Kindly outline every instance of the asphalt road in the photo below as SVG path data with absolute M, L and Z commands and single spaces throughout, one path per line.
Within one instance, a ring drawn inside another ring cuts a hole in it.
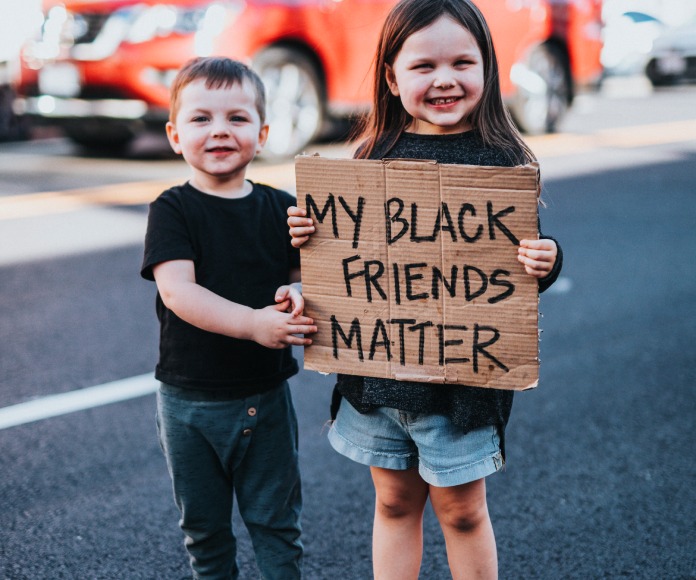
M 517 395 L 508 432 L 508 465 L 488 480 L 489 506 L 497 538 L 501 579 L 696 579 L 696 463 L 689 447 L 696 441 L 696 267 L 696 117 L 693 112 L 696 88 L 683 88 L 650 95 L 595 95 L 581 99 L 560 136 L 531 140 L 541 160 L 546 208 L 541 210 L 542 229 L 562 241 L 566 262 L 560 284 L 542 296 L 541 382 L 537 389 Z M 184 178 L 186 168 L 152 144 L 122 160 L 78 156 L 62 139 L 0 146 L 0 408 L 151 372 L 156 359 L 157 327 L 154 312 L 154 286 L 138 278 L 146 205 L 142 199 L 123 204 L 105 196 L 87 198 L 87 192 L 48 193 L 118 183 Z M 188 568 L 166 468 L 156 439 L 153 394 L 0 430 L 0 578 L 15 580 L 58 579 L 177 579 L 187 577 Z M 332 452 L 325 435 L 332 378 L 304 371 L 291 381 L 300 421 L 307 579 L 370 579 L 370 534 L 374 498 L 368 470 Z M 427 512 L 422 579 L 449 578 L 441 531 L 431 513 Z M 251 547 L 238 516 L 235 520 L 241 536 L 239 557 L 244 578 L 257 578 Z M 254 177 L 291 188 L 292 170 L 259 163 Z M 148 189 L 142 184 L 123 186 L 123 195 Z M 343 153 L 341 145 L 323 151 Z

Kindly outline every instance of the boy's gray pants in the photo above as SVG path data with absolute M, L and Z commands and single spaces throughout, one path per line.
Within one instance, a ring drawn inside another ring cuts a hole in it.
M 236 558 L 236 542 L 232 529 L 233 493 L 237 498 L 239 511 L 249 532 L 260 571 L 266 580 L 300 579 L 303 549 L 300 539 L 300 515 L 302 504 L 298 457 L 297 419 L 286 380 L 278 388 L 245 399 L 217 400 L 207 394 L 162 384 L 157 395 L 157 421 L 160 440 L 173 484 L 175 500 L 181 513 L 180 525 L 186 536 L 185 541 L 195 578 L 235 580 L 239 574 Z

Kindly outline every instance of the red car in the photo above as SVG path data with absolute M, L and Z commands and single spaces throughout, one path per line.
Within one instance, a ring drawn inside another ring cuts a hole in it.
M 195 55 L 225 55 L 251 63 L 265 81 L 268 92 L 268 117 L 272 128 L 265 154 L 282 158 L 302 150 L 336 120 L 353 116 L 369 105 L 371 90 L 370 69 L 382 23 L 394 0 L 106 0 L 48 0 L 41 35 L 24 48 L 21 75 L 17 83 L 16 112 L 60 126 L 73 141 L 86 146 L 121 147 L 150 125 L 161 127 L 167 118 L 168 86 L 178 67 Z M 602 0 L 477 0 L 491 27 L 499 60 L 503 95 L 520 127 L 531 134 L 554 130 L 571 101 L 576 81 L 587 82 L 599 79 L 599 10 L 593 10 Z

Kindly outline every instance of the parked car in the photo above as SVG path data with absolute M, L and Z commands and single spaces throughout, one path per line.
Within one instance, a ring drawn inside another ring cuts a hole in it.
M 224 55 L 250 62 L 264 80 L 268 93 L 268 118 L 272 128 L 266 149 L 267 155 L 284 157 L 302 150 L 335 120 L 353 116 L 369 106 L 371 91 L 370 68 L 382 22 L 396 0 L 92 0 L 47 0 L 41 36 L 25 46 L 15 109 L 26 116 L 61 126 L 75 143 L 92 147 L 122 147 L 149 126 L 160 126 L 167 120 L 168 86 L 179 66 L 195 55 Z M 600 0 L 477 0 L 489 23 L 496 46 L 505 101 L 522 129 L 531 133 L 555 130 L 572 99 L 576 82 L 585 83 L 600 79 L 599 50 Z
M 606 76 L 625 76 L 642 74 L 654 41 L 665 28 L 665 23 L 659 18 L 653 14 L 636 10 L 630 10 L 623 12 L 616 12 L 606 16 L 603 31 L 604 40 L 601 57 L 601 61 Z
M 696 17 L 691 22 L 678 27 L 667 29 L 654 40 L 645 70 L 646 75 L 654 86 L 662 86 L 675 84 L 686 81 L 696 82 Z
M 20 48 L 31 34 L 33 27 L 40 15 L 40 2 L 36 0 L 24 0 L 20 3 L 13 0 L 0 0 L 0 47 L 0 141 L 20 139 L 26 136 L 26 124 L 16 117 L 13 111 L 13 103 L 15 96 L 12 83 L 19 67 Z

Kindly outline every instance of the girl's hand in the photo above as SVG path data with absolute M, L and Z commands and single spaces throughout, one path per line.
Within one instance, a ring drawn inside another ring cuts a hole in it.
M 532 276 L 539 279 L 546 277 L 552 270 L 556 260 L 557 254 L 557 247 L 555 241 L 548 239 L 540 239 L 538 240 L 521 240 L 518 250 L 518 259 L 524 266 L 527 273 Z
M 315 230 L 312 219 L 306 217 L 306 210 L 295 206 L 290 206 L 287 211 L 288 217 L 287 223 L 290 228 L 289 232 L 292 239 L 291 243 L 293 247 L 298 248 L 304 244 Z
M 318 330 L 310 317 L 298 316 L 285 312 L 290 307 L 290 299 L 277 304 L 253 311 L 252 322 L 250 329 L 250 339 L 268 348 L 280 349 L 290 345 L 301 345 L 306 346 L 311 344 L 312 340 L 299 335 L 314 333 Z
M 304 307 L 304 300 L 298 283 L 292 285 L 285 285 L 278 288 L 275 295 L 275 300 L 277 304 L 287 303 L 288 305 L 285 311 L 289 311 L 294 316 L 298 316 L 302 314 Z

